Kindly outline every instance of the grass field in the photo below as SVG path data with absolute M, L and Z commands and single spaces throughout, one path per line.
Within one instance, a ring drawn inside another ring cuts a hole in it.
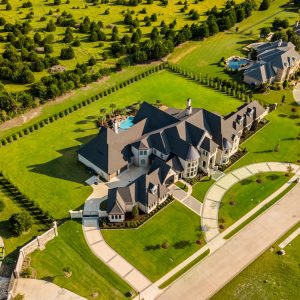
M 233 224 L 257 205 L 281 187 L 285 183 L 289 180 L 289 177 L 286 177 L 284 173 L 278 172 L 268 172 L 261 174 L 262 183 L 257 183 L 256 180 L 257 179 L 256 175 L 245 179 L 236 184 L 227 191 L 222 200 L 221 205 L 219 211 L 219 224 L 225 227 L 221 229 L 227 228 Z
M 268 250 L 238 275 L 214 296 L 210 299 L 215 300 L 248 300 L 261 299 L 270 300 L 293 299 L 299 299 L 300 279 L 299 265 L 300 257 L 300 236 L 299 236 L 289 244 L 285 249 L 286 253 L 283 257 L 276 253 L 278 242 L 275 246 L 275 251 Z M 285 237 L 292 233 L 291 229 Z M 295 230 L 296 226 L 292 229 Z
M 41 234 L 40 230 L 44 230 L 38 225 L 34 223 L 30 231 L 25 233 L 18 237 L 12 236 L 10 232 L 9 227 L 8 221 L 12 214 L 17 213 L 23 211 L 19 207 L 11 198 L 6 195 L 4 191 L 0 187 L 0 199 L 4 204 L 4 210 L 0 212 L 0 235 L 4 240 L 6 251 L 6 257 L 9 257 L 13 259 L 16 259 L 18 255 L 17 249 L 21 247 L 26 243 L 36 236 Z
M 203 180 L 199 182 L 194 185 L 193 186 L 192 196 L 201 202 L 203 202 L 205 195 L 212 184 L 216 183 L 215 182 L 214 180 L 210 180 L 207 178 L 208 179 L 203 179 Z
M 194 213 L 183 205 L 176 201 L 174 201 L 138 229 L 116 230 L 102 230 L 102 233 L 107 243 L 121 255 L 125 258 L 151 280 L 155 281 L 157 280 L 197 250 L 200 248 L 196 243 L 199 234 L 201 234 L 200 227 L 200 221 L 199 216 Z M 170 246 L 167 250 L 160 247 L 166 240 Z
M 186 184 L 183 183 L 179 181 L 177 183 L 176 181 L 176 186 L 185 191 L 186 193 L 188 190 L 188 189 L 186 185 Z
M 107 41 L 105 41 L 103 47 L 99 47 L 99 42 L 89 42 L 88 38 L 89 34 L 81 34 L 78 29 L 73 28 L 73 36 L 81 41 L 81 47 L 74 47 L 76 58 L 68 61 L 60 61 L 60 63 L 70 69 L 75 67 L 77 63 L 87 62 L 90 57 L 94 56 L 98 60 L 97 64 L 94 68 L 105 66 L 110 66 L 115 63 L 116 59 L 111 58 L 105 61 L 102 58 L 103 52 L 108 52 L 111 42 L 112 25 L 117 26 L 120 38 L 127 33 L 130 37 L 129 26 L 124 24 L 124 13 L 128 10 L 132 12 L 133 19 L 138 18 L 140 22 L 140 28 L 143 34 L 143 38 L 147 38 L 153 27 L 159 26 L 162 20 L 168 24 L 176 20 L 177 23 L 176 30 L 180 29 L 186 24 L 192 24 L 193 22 L 187 14 L 191 9 L 195 9 L 201 14 L 200 21 L 205 20 L 204 12 L 216 5 L 221 8 L 226 1 L 222 0 L 215 1 L 211 0 L 205 0 L 198 3 L 190 2 L 185 13 L 179 11 L 185 5 L 177 5 L 178 1 L 170 0 L 167 6 L 163 6 L 159 1 L 154 1 L 153 4 L 146 4 L 145 0 L 137 6 L 116 5 L 112 2 L 94 5 L 88 1 L 78 0 L 73 0 L 67 5 L 65 0 L 58 6 L 53 5 L 53 0 L 43 2 L 36 0 L 31 0 L 33 8 L 22 8 L 18 0 L 9 0 L 13 10 L 5 11 L 5 4 L 0 5 L 1 15 L 9 22 L 14 24 L 16 20 L 25 21 L 26 14 L 33 12 L 34 14 L 31 25 L 34 30 L 29 34 L 32 38 L 35 32 L 40 32 L 42 36 L 49 34 L 43 31 L 50 19 L 55 22 L 57 17 L 63 12 L 71 13 L 77 23 L 81 23 L 86 15 L 93 21 L 98 22 L 100 19 L 104 25 L 104 31 L 107 35 Z M 53 56 L 59 57 L 61 48 L 68 45 L 62 42 L 66 27 L 57 27 L 54 33 L 55 37 Z M 144 17 L 149 16 L 154 13 L 157 13 L 157 21 L 152 22 L 151 26 L 145 26 Z M 25 86 L 13 84 L 7 84 L 6 88 L 11 91 L 22 90 Z M 47 74 L 46 70 L 35 74 L 36 80 Z M 5 43 L 0 43 L 0 54 L 5 47 Z M 110 10 L 109 16 L 103 13 L 106 9 Z M 142 8 L 146 8 L 146 14 L 141 13 Z M 42 16 L 46 16 L 46 21 L 41 21 Z M 53 10 L 53 15 L 49 15 L 49 10 Z M 6 36 L 6 33 L 0 33 L 0 35 Z M 237 4 L 242 1 L 236 0 Z
M 124 282 L 93 254 L 86 243 L 82 230 L 81 224 L 74 221 L 69 221 L 59 227 L 59 236 L 48 243 L 45 250 L 34 252 L 31 256 L 31 266 L 36 270 L 38 279 L 50 281 L 56 284 L 88 299 L 124 299 L 127 292 L 131 291 L 131 288 Z M 70 267 L 72 272 L 72 276 L 68 278 L 64 276 L 63 267 Z M 92 297 L 92 293 L 98 293 L 98 297 Z
M 102 99 L 51 124 L 28 136 L 0 149 L 0 168 L 20 190 L 39 203 L 43 209 L 47 210 L 56 218 L 67 217 L 69 209 L 76 209 L 80 207 L 91 192 L 91 187 L 84 185 L 84 181 L 90 176 L 81 163 L 77 162 L 76 151 L 82 143 L 87 143 L 97 132 L 94 121 L 99 115 L 99 108 L 108 107 L 109 103 L 115 102 L 119 108 L 141 100 L 152 102 L 159 98 L 165 104 L 183 108 L 188 97 L 193 98 L 193 107 L 201 107 L 224 114 L 233 110 L 242 103 L 237 100 L 221 94 L 216 91 L 202 86 L 166 71 L 162 71 L 127 87 L 108 97 Z M 161 84 L 158 90 L 157 83 Z

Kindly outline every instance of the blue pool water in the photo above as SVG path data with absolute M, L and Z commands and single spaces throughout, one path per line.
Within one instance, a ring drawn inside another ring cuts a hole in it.
M 125 120 L 120 123 L 120 129 L 121 129 L 125 130 L 133 126 L 134 125 L 132 121 L 133 121 L 134 117 L 131 116 L 129 117 Z
M 241 66 L 245 65 L 250 61 L 247 59 L 230 59 L 228 62 L 228 68 L 235 70 L 238 70 Z

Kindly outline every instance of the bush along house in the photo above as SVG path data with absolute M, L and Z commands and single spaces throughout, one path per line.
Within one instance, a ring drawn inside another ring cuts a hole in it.
M 125 130 L 121 130 L 119 125 L 115 121 L 113 129 L 102 127 L 97 137 L 82 147 L 78 153 L 78 160 L 108 181 L 135 166 L 147 169 L 146 174 L 142 175 L 125 187 L 118 187 L 109 190 L 107 211 L 110 222 L 124 222 L 126 212 L 131 212 L 135 205 L 145 213 L 149 213 L 168 198 L 169 192 L 169 186 L 174 183 L 180 178 L 194 178 L 199 172 L 209 175 L 221 166 L 228 164 L 231 156 L 235 154 L 239 148 L 240 137 L 245 129 L 250 129 L 255 122 L 260 122 L 269 111 L 255 101 L 242 105 L 237 111 L 225 116 L 199 108 L 193 108 L 191 99 L 188 99 L 184 110 L 173 108 L 160 109 L 146 102 L 143 103 L 132 121 L 132 126 Z

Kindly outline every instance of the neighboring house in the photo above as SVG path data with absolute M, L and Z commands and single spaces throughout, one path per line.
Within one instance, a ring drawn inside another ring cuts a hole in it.
M 270 84 L 274 82 L 281 82 L 287 79 L 296 72 L 299 67 L 300 61 L 300 57 L 299 53 L 295 49 L 295 45 L 290 42 L 284 42 L 280 40 L 275 42 L 269 42 L 261 44 L 252 48 L 250 55 L 251 56 L 255 53 L 257 58 L 244 72 L 244 82 L 251 85 L 260 85 L 266 83 Z
M 164 111 L 145 102 L 141 106 L 133 120 L 133 126 L 125 131 L 119 132 L 118 126 L 114 125 L 114 130 L 102 127 L 97 137 L 81 148 L 78 152 L 78 159 L 108 181 L 119 174 L 129 169 L 131 165 L 145 168 L 148 174 L 143 175 L 126 187 L 121 187 L 109 190 L 108 205 L 108 212 L 110 221 L 116 222 L 124 220 L 126 212 L 132 211 L 133 206 L 137 205 L 143 212 L 148 213 L 165 200 L 169 193 L 168 187 L 180 178 L 194 178 L 200 171 L 209 174 L 220 165 L 227 164 L 231 156 L 238 151 L 240 138 L 245 128 L 250 129 L 254 122 L 258 122 L 269 112 L 256 101 L 241 106 L 238 110 L 224 117 L 200 108 L 192 108 L 190 99 L 188 99 L 186 109 L 182 110 L 170 108 Z

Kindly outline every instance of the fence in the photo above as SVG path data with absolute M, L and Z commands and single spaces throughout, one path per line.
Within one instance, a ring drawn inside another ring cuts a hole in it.
M 13 297 L 13 292 L 15 283 L 15 279 L 20 277 L 21 272 L 24 261 L 27 255 L 31 254 L 33 252 L 38 249 L 43 250 L 48 242 L 58 236 L 57 225 L 56 221 L 55 223 L 54 221 L 53 227 L 41 235 L 36 237 L 35 239 L 30 242 L 20 249 L 19 254 L 19 255 L 16 266 L 10 280 L 10 283 L 8 289 L 8 296 L 7 300 L 11 300 Z

